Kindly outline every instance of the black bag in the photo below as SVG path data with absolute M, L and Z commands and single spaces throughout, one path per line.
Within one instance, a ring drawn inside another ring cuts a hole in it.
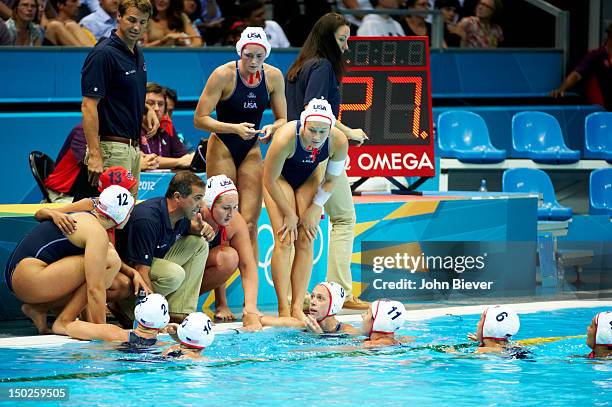
M 195 172 L 198 173 L 206 172 L 206 156 L 208 139 L 202 138 L 195 151 L 194 156 L 190 165 L 190 169 Z

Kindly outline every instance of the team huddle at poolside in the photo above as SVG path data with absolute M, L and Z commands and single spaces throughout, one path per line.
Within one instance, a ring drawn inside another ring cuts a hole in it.
M 257 223 L 264 200 L 275 237 L 271 269 L 278 302 L 278 316 L 303 322 L 309 320 L 302 310 L 313 265 L 313 246 L 324 206 L 332 224 L 329 249 L 330 255 L 327 280 L 340 284 L 347 296 L 344 306 L 367 310 L 370 305 L 353 296 L 350 271 L 355 213 L 344 165 L 350 139 L 362 142 L 367 138 L 361 129 L 350 129 L 336 120 L 339 103 L 338 90 L 329 83 L 338 81 L 341 53 L 347 49 L 348 25 L 342 16 L 331 13 L 320 18 L 292 68 L 298 76 L 287 81 L 287 99 L 283 77 L 278 69 L 263 62 L 272 49 L 261 27 L 247 27 L 235 47 L 240 59 L 219 66 L 207 81 L 194 116 L 195 127 L 211 131 L 206 157 L 207 184 L 190 171 L 179 171 L 172 179 L 164 197 L 153 198 L 135 205 L 139 176 L 139 150 L 130 133 L 156 117 L 147 113 L 142 124 L 131 119 L 143 116 L 141 106 L 128 122 L 108 121 L 128 101 L 118 99 L 107 72 L 95 61 L 118 58 L 117 49 L 125 53 L 122 43 L 138 55 L 136 32 L 148 19 L 146 0 L 125 0 L 121 3 L 118 29 L 108 41 L 100 41 L 87 58 L 83 70 L 83 126 L 88 148 L 85 160 L 89 182 L 99 187 L 100 198 L 85 198 L 57 209 L 42 208 L 35 217 L 42 222 L 16 246 L 4 271 L 7 285 L 24 304 L 22 309 L 42 334 L 50 331 L 45 318 L 51 310 L 58 312 L 51 332 L 66 335 L 66 326 L 78 318 L 99 324 L 106 323 L 106 306 L 125 327 L 133 318 L 134 295 L 142 289 L 166 296 L 171 321 L 179 322 L 195 311 L 201 294 L 215 290 L 215 317 L 221 320 L 236 319 L 227 303 L 225 284 L 238 268 L 244 292 L 243 325 L 252 330 L 262 329 L 261 312 L 257 309 L 258 281 L 258 261 Z M 139 58 L 137 72 L 140 79 L 129 85 L 137 96 L 146 73 Z M 259 129 L 263 112 L 270 105 L 276 121 Z M 260 142 L 271 142 L 265 161 L 261 159 Z M 331 79 L 324 84 L 318 78 Z

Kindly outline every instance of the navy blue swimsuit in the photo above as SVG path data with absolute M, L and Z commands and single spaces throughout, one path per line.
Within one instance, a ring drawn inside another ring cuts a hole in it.
M 265 81 L 265 76 L 263 68 L 261 82 L 256 87 L 250 87 L 245 84 L 240 76 L 238 65 L 238 61 L 236 61 L 236 86 L 231 96 L 225 100 L 219 101 L 216 107 L 217 117 L 218 121 L 229 123 L 238 123 L 247 122 L 255 125 L 255 129 L 259 129 L 263 113 L 269 105 L 269 97 Z M 217 134 L 217 136 L 227 147 L 233 159 L 236 168 L 238 168 L 250 150 L 256 144 L 258 137 L 256 136 L 248 140 L 244 140 L 238 134 Z
M 157 340 L 157 338 L 144 338 L 138 335 L 133 331 L 130 331 L 128 340 L 127 344 L 132 347 L 150 347 L 156 344 Z
M 18 263 L 25 258 L 36 258 L 48 264 L 53 263 L 63 258 L 74 255 L 83 255 L 86 249 L 75 246 L 68 239 L 52 221 L 48 220 L 40 223 L 30 233 L 26 235 L 16 247 L 6 264 L 4 275 L 8 288 L 13 292 L 12 283 L 12 276 Z
M 329 157 L 329 136 L 325 141 L 323 145 L 316 151 L 308 151 L 304 149 L 300 140 L 299 132 L 301 123 L 295 120 L 296 126 L 296 144 L 295 151 L 292 157 L 286 160 L 282 169 L 281 174 L 294 190 L 303 184 L 317 168 L 318 164 Z

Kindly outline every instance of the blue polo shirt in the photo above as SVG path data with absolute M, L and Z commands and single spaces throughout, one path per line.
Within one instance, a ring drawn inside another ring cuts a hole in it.
M 110 135 L 123 137 L 135 140 L 139 139 L 145 100 L 147 78 L 145 61 L 141 51 L 136 45 L 132 53 L 114 29 L 109 38 L 104 38 L 100 40 L 87 56 L 82 69 L 81 85 L 82 95 L 98 99 L 99 131 L 100 136 Z
M 299 120 L 301 113 L 306 105 L 314 98 L 319 98 L 324 97 L 331 105 L 334 115 L 338 117 L 340 101 L 340 94 L 338 81 L 331 63 L 326 59 L 313 59 L 305 62 L 302 68 L 299 72 L 294 82 L 290 82 L 285 77 L 285 90 L 287 105 L 287 121 Z
M 135 206 L 128 222 L 122 230 L 116 230 L 116 241 L 118 253 L 124 262 L 133 265 L 142 265 L 151 266 L 153 258 L 163 258 L 175 242 L 190 232 L 191 221 L 186 218 L 179 220 L 173 229 L 169 217 L 166 197 L 158 197 L 149 199 Z

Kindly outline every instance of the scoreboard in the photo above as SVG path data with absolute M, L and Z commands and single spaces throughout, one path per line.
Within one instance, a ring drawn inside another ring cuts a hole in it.
M 371 140 L 359 147 L 351 146 L 346 168 L 348 176 L 420 176 L 429 177 L 435 175 L 429 58 L 428 37 L 349 37 L 349 51 L 343 54 L 347 70 L 340 87 L 342 102 L 340 106 L 338 119 L 344 124 L 352 128 L 362 128 Z

